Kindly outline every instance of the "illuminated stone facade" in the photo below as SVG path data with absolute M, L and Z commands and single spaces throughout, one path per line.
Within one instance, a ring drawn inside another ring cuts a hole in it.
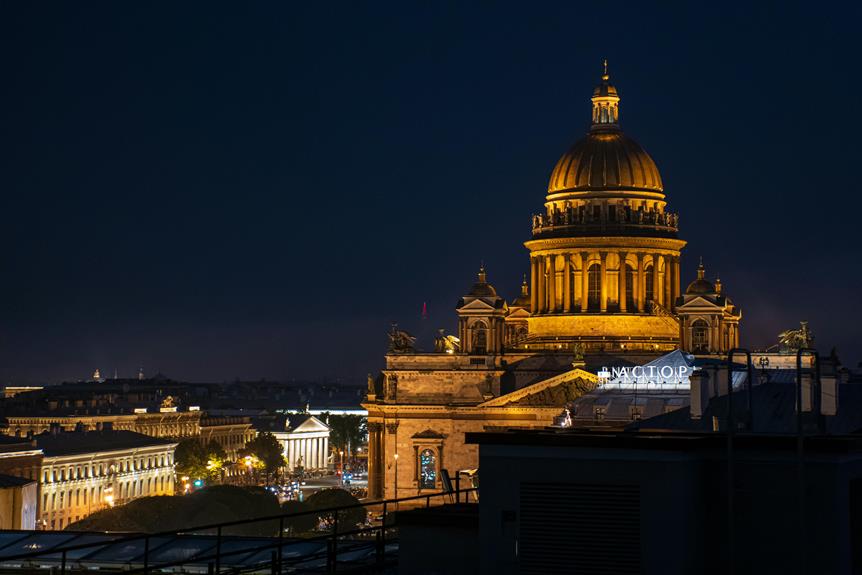
M 225 450 L 229 460 L 236 460 L 239 452 L 256 434 L 248 418 L 238 417 L 208 417 L 205 412 L 195 410 L 187 411 L 179 411 L 174 408 L 163 408 L 157 412 L 144 412 L 125 414 L 85 415 L 72 414 L 68 415 L 19 416 L 7 416 L 4 432 L 8 435 L 21 438 L 59 429 L 65 432 L 78 431 L 95 431 L 105 429 L 117 431 L 131 431 L 152 437 L 178 439 L 197 436 L 204 445 L 213 439 Z
M 704 280 L 702 269 L 684 294 L 680 290 L 680 252 L 687 243 L 678 237 L 679 217 L 668 209 L 661 178 L 655 162 L 640 145 L 621 131 L 619 123 L 619 95 L 605 70 L 592 96 L 592 120 L 589 132 L 561 157 L 551 173 L 543 213 L 533 216 L 531 239 L 524 243 L 530 254 L 529 283 L 525 280 L 518 298 L 508 304 L 488 282 L 485 270 L 480 270 L 478 280 L 457 305 L 459 344 L 439 338 L 433 354 L 414 351 L 410 340 L 393 331 L 393 343 L 380 376 L 370 379 L 366 407 L 369 413 L 369 492 L 372 497 L 405 496 L 440 487 L 440 471 L 475 468 L 478 464 L 476 447 L 463 442 L 466 432 L 550 426 L 564 405 L 595 388 L 597 365 L 641 364 L 676 349 L 717 355 L 738 344 L 740 313 L 716 284 Z M 702 346 L 704 323 L 712 330 Z
M 170 495 L 174 493 L 175 477 L 173 460 L 176 443 L 127 431 L 77 432 L 56 431 L 35 437 L 36 444 L 44 453 L 40 475 L 39 525 L 45 529 L 62 529 L 94 512 L 111 506 L 124 504 L 140 497 L 156 495 Z

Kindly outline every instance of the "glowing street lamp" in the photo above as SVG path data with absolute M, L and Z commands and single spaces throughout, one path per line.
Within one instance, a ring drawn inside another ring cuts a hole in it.
M 109 486 L 104 490 L 104 494 L 103 498 L 105 503 L 108 507 L 113 507 L 115 502 L 113 494 L 113 487 Z

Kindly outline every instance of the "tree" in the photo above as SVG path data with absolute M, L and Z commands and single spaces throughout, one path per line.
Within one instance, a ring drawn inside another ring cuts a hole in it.
M 205 449 L 207 460 L 206 466 L 207 474 L 208 479 L 220 479 L 224 466 L 228 461 L 227 454 L 221 445 L 214 440 L 210 440 Z
M 191 478 L 204 478 L 212 480 L 220 478 L 222 469 L 227 459 L 224 449 L 216 442 L 211 440 L 205 447 L 195 438 L 188 438 L 179 443 L 175 451 L 175 464 L 178 474 L 187 476 Z
M 340 489 L 334 488 L 319 491 L 310 496 L 305 502 L 308 509 L 318 510 L 359 504 L 359 500 L 347 491 Z M 338 532 L 348 531 L 355 528 L 357 524 L 365 523 L 367 512 L 364 507 L 356 507 L 346 510 L 338 511 Z M 318 515 L 319 520 L 331 528 L 335 519 L 335 512 L 325 512 Z
M 189 438 L 180 442 L 176 447 L 174 458 L 176 470 L 179 475 L 183 475 L 193 478 L 201 478 L 206 477 L 208 473 L 207 466 L 207 455 L 206 450 L 196 438 Z
M 243 456 L 249 455 L 257 459 L 261 463 L 262 467 L 267 474 L 275 473 L 286 464 L 283 454 L 283 448 L 281 444 L 272 433 L 266 432 L 259 434 L 252 440 L 248 442 L 242 451 Z
M 359 415 L 352 414 L 332 415 L 324 414 L 328 419 L 328 424 L 330 428 L 330 442 L 332 446 L 348 455 L 355 455 L 358 448 L 367 441 L 367 431 L 366 418 Z
M 69 526 L 68 530 L 105 531 L 126 531 L 149 532 L 189 530 L 197 526 L 261 517 L 275 516 L 281 512 L 276 495 L 262 488 L 244 488 L 224 485 L 204 488 L 188 496 L 159 496 L 136 499 L 125 505 L 99 511 Z M 233 535 L 264 536 L 270 537 L 278 533 L 278 520 L 273 520 L 226 527 L 222 533 Z
M 318 516 L 310 512 L 306 514 L 284 519 L 284 527 L 289 530 L 292 535 L 311 531 L 317 527 L 318 521 Z M 282 514 L 295 514 L 310 510 L 306 504 L 296 500 L 282 502 L 281 509 Z

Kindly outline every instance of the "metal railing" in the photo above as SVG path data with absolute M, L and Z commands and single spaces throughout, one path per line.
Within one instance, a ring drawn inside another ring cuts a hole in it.
M 822 398 L 821 366 L 818 352 L 811 348 L 800 348 L 796 354 L 796 378 L 795 401 L 796 405 L 797 505 L 797 548 L 799 573 L 805 573 L 807 557 L 805 547 L 807 541 L 806 512 L 805 468 L 804 451 L 805 438 L 803 388 L 803 376 L 807 373 L 811 378 L 811 386 L 807 393 L 810 403 L 810 410 L 816 422 L 818 431 L 825 431 L 821 404 Z M 749 432 L 754 432 L 753 397 L 753 384 L 754 370 L 749 349 L 735 348 L 727 353 L 727 415 L 726 427 L 727 445 L 727 518 L 728 540 L 727 558 L 728 572 L 732 575 L 735 571 L 735 525 L 734 492 L 736 488 L 734 482 L 734 436 L 737 426 L 733 405 L 734 398 L 733 381 L 733 371 L 747 370 L 746 385 L 747 394 L 746 427 Z M 741 369 L 733 361 L 735 355 L 745 355 L 747 364 Z M 802 361 L 803 356 L 809 356 L 813 359 L 811 367 L 803 368 Z
M 36 551 L 6 555 L 0 547 L 0 571 L 19 569 L 31 572 L 45 569 L 65 575 L 74 571 L 83 571 L 98 567 L 103 571 L 120 570 L 126 574 L 142 573 L 147 574 L 157 570 L 193 567 L 193 571 L 217 575 L 266 570 L 273 574 L 306 566 L 308 571 L 331 573 L 336 572 L 340 554 L 362 558 L 364 565 L 381 567 L 387 564 L 387 546 L 397 542 L 397 529 L 391 513 L 401 507 L 431 507 L 433 499 L 436 504 L 469 502 L 471 493 L 479 494 L 476 488 L 460 489 L 459 484 L 454 490 L 319 509 L 204 525 L 166 532 L 126 535 L 96 542 L 68 545 L 60 544 Z M 312 537 L 284 537 L 290 521 L 301 516 L 332 517 L 328 531 Z M 160 562 L 157 556 L 173 543 L 192 540 L 210 544 L 187 556 Z M 343 525 L 344 513 L 361 508 L 368 512 L 369 508 L 379 509 L 379 524 L 367 526 Z M 271 522 L 274 530 L 277 521 L 277 534 L 269 537 L 242 537 L 226 534 L 227 529 L 260 523 L 264 528 Z M 130 546 L 144 546 L 140 553 L 128 558 L 98 558 L 99 552 L 112 547 L 128 550 Z

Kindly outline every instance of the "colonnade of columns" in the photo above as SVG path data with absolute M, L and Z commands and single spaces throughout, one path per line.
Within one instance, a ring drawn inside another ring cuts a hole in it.
M 306 469 L 317 469 L 324 468 L 328 465 L 329 448 L 327 436 L 315 436 L 304 438 L 299 434 L 295 434 L 299 437 L 291 437 L 289 434 L 286 440 L 285 455 L 288 460 L 288 465 L 290 469 L 294 469 L 301 464 Z
M 668 309 L 673 309 L 673 303 L 679 295 L 679 256 L 646 252 L 608 251 L 593 252 L 586 251 L 571 253 L 556 253 L 531 256 L 531 309 L 534 314 L 585 312 L 608 312 L 609 302 L 613 302 L 619 313 L 645 313 L 649 311 L 648 298 Z M 609 278 L 614 273 L 617 277 L 615 293 L 611 293 Z M 631 288 L 631 303 L 626 296 L 630 279 L 634 282 Z M 619 265 L 614 269 L 609 269 L 609 263 L 613 258 Z M 625 273 L 627 265 L 632 271 L 631 278 Z M 573 282 L 580 282 L 580 290 L 576 289 Z M 591 292 L 595 297 L 590 301 Z

